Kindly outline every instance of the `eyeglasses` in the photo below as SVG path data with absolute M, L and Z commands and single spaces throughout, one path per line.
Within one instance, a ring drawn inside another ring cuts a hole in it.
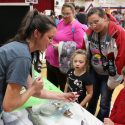
M 93 27 L 91 26 L 96 25 L 100 23 L 101 21 L 102 23 L 102 18 L 101 18 L 97 20 L 92 21 L 94 22 L 90 22 L 89 21 L 88 26 Z
M 63 13 L 62 11 L 62 16 L 64 17 L 68 17 L 73 13 Z

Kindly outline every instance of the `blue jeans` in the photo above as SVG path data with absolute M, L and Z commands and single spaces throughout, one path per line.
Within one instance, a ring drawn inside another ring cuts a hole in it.
M 87 109 L 90 113 L 95 114 L 96 109 L 99 97 L 100 96 L 101 96 L 100 103 L 100 108 L 97 116 L 102 122 L 104 118 L 109 116 L 110 108 L 111 99 L 113 91 L 114 90 L 110 90 L 107 85 L 108 75 L 100 75 L 96 73 L 92 68 L 91 71 L 90 71 L 93 83 L 93 96 L 89 104 L 88 105 Z

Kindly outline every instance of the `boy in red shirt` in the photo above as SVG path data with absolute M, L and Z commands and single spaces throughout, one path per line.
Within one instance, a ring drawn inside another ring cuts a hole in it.
M 104 118 L 104 125 L 125 125 L 125 65 L 122 70 L 123 80 L 124 78 L 124 84 L 123 82 L 124 87 L 120 92 L 116 99 L 115 104 L 114 102 L 113 108 L 111 112 L 111 114 L 109 118 Z

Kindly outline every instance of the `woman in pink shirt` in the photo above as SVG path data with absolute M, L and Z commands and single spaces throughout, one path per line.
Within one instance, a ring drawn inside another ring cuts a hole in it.
M 47 79 L 58 87 L 58 85 L 63 92 L 66 81 L 66 75 L 61 73 L 59 69 L 58 52 L 58 46 L 59 42 L 63 41 L 65 42 L 69 41 L 73 41 L 76 42 L 76 49 L 83 48 L 84 44 L 84 39 L 83 41 L 84 33 L 84 29 L 83 25 L 78 22 L 74 17 L 75 13 L 75 9 L 74 8 L 71 4 L 67 3 L 65 3 L 62 7 L 62 14 L 63 18 L 59 23 L 57 26 L 57 32 L 52 42 L 53 43 L 50 43 L 46 51 L 47 70 Z

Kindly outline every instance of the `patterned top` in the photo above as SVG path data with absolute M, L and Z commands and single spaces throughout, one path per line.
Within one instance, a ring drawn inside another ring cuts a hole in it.
M 72 69 L 68 71 L 68 76 L 67 80 L 68 86 L 68 92 L 78 92 L 80 95 L 78 99 L 78 103 L 79 103 L 85 98 L 86 94 L 86 86 L 91 85 L 92 85 L 92 83 L 90 75 L 88 72 L 86 72 L 80 76 L 76 76 L 74 73 L 74 69 Z

